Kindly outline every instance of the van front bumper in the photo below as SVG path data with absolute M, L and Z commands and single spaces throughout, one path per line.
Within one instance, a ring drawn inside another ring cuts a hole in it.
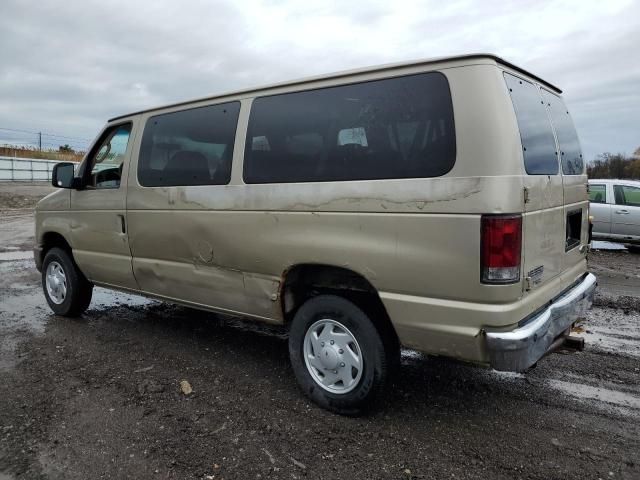
M 589 272 L 576 284 L 562 294 L 543 310 L 538 312 L 522 326 L 510 331 L 492 332 L 486 332 L 486 345 L 489 356 L 491 368 L 502 371 L 523 371 L 535 364 L 549 349 L 556 339 L 574 324 L 579 319 L 583 317 L 592 304 L 596 285 L 596 277 Z

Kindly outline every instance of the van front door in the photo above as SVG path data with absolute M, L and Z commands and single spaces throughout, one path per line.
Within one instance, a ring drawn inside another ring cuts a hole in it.
M 108 127 L 89 153 L 81 170 L 82 184 L 80 189 L 71 191 L 72 229 L 71 235 L 74 257 L 80 268 L 90 280 L 96 283 L 133 289 L 138 288 L 132 270 L 126 219 L 126 185 L 132 138 L 135 131 L 135 122 L 130 122 Z

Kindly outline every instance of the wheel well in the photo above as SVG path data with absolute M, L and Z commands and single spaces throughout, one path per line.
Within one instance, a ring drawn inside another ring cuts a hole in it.
M 284 272 L 280 298 L 285 323 L 289 323 L 300 306 L 308 299 L 321 294 L 331 294 L 343 297 L 351 301 L 364 311 L 376 325 L 382 335 L 387 339 L 398 341 L 397 335 L 382 301 L 373 285 L 362 275 L 346 268 L 327 265 L 313 264 L 301 264 L 293 267 Z
M 47 252 L 52 248 L 57 247 L 62 249 L 66 251 L 71 255 L 72 250 L 69 244 L 64 237 L 60 234 L 56 232 L 46 232 L 43 236 L 42 245 L 41 260 L 43 260 Z

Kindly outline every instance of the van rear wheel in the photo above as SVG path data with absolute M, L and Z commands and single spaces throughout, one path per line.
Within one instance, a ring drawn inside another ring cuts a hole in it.
M 391 342 L 385 342 L 373 322 L 358 306 L 346 299 L 332 295 L 320 295 L 305 302 L 298 310 L 292 322 L 289 338 L 289 352 L 292 365 L 297 380 L 304 393 L 314 402 L 325 409 L 344 415 L 358 415 L 370 408 L 386 389 L 397 351 L 391 347 Z
M 72 317 L 81 315 L 89 306 L 92 296 L 93 286 L 76 266 L 69 253 L 59 248 L 55 247 L 49 250 L 45 256 L 42 267 L 42 284 L 45 297 L 51 309 L 58 315 Z

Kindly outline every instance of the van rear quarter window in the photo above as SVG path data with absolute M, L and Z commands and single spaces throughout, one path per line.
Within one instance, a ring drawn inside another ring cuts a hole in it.
M 164 186 L 213 185 L 228 184 L 230 177 L 236 128 L 240 107 L 240 102 L 227 103 L 190 109 L 151 117 L 146 124 L 143 136 L 138 165 L 138 182 L 145 187 Z
M 504 77 L 510 93 L 516 116 L 522 144 L 526 173 L 536 175 L 555 175 L 559 171 L 555 139 L 550 121 L 538 87 L 530 82 L 505 72 Z
M 447 77 L 437 72 L 421 74 L 293 93 L 255 98 L 252 106 L 245 149 L 244 180 L 248 183 L 310 182 L 423 177 L 435 177 L 446 173 L 454 166 L 456 151 L 452 102 Z

